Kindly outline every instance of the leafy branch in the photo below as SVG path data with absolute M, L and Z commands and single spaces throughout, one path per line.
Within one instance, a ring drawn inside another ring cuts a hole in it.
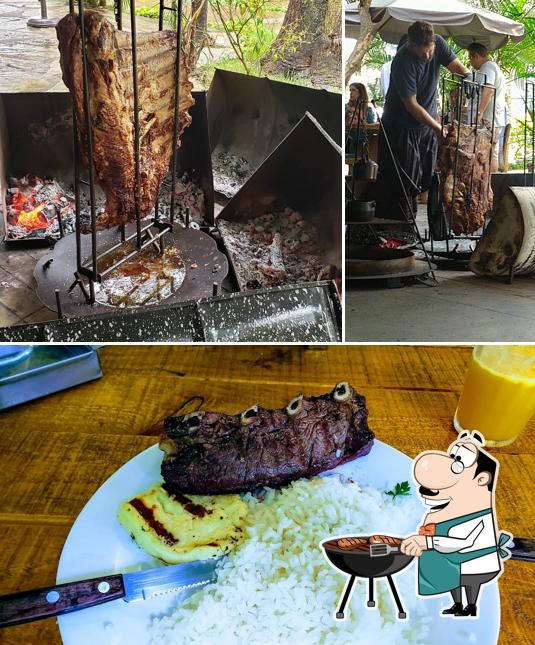
M 385 494 L 392 496 L 393 501 L 397 497 L 406 496 L 410 495 L 410 486 L 408 481 L 404 481 L 396 484 L 393 490 L 385 491 Z

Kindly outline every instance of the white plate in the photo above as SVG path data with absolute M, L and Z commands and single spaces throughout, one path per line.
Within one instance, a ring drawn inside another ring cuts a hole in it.
M 96 492 L 83 509 L 72 527 L 61 554 L 57 576 L 58 583 L 121 572 L 161 566 L 160 562 L 143 553 L 117 521 L 116 512 L 121 503 L 144 491 L 159 480 L 162 453 L 156 445 L 133 458 L 112 475 Z M 178 595 L 169 595 L 130 604 L 118 600 L 59 617 L 58 622 L 64 645 L 145 645 L 149 642 L 148 629 L 152 617 L 168 612 L 176 603 Z M 500 603 L 497 583 L 482 587 L 478 619 L 440 618 L 440 609 L 451 604 L 450 594 L 421 600 L 428 604 L 434 645 L 459 645 L 463 643 L 490 645 L 497 642 L 500 618 Z M 360 483 L 387 490 L 397 482 L 411 479 L 411 460 L 406 455 L 377 440 L 369 455 L 339 467 L 336 471 L 353 476 Z M 416 576 L 416 568 L 412 564 L 401 575 Z M 422 518 L 426 511 L 422 505 Z

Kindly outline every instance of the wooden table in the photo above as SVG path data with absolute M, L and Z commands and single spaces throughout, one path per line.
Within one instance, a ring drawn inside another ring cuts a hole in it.
M 298 393 L 319 394 L 330 390 L 337 381 L 347 379 L 367 397 L 371 426 L 379 438 L 413 457 L 426 449 L 445 449 L 455 436 L 451 423 L 470 352 L 466 347 L 429 347 L 341 346 L 322 349 L 293 347 L 110 346 L 99 350 L 105 378 L 0 414 L 0 594 L 54 584 L 59 555 L 74 519 L 94 492 L 119 466 L 158 440 L 155 425 L 193 395 L 203 395 L 206 407 L 234 413 L 258 402 L 266 406 L 283 406 Z M 494 451 L 502 463 L 497 495 L 498 526 L 520 536 L 535 536 L 534 505 L 535 464 L 532 423 L 513 445 Z M 535 637 L 535 566 L 521 562 L 507 562 L 500 583 L 502 610 L 500 642 L 513 644 L 532 643 Z M 9 645 L 61 643 L 54 619 L 0 630 L 0 643 Z

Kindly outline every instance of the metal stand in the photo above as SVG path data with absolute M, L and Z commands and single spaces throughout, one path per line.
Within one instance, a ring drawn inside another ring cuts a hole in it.
M 88 304 L 95 305 L 95 283 L 101 282 L 104 277 L 125 263 L 134 259 L 148 246 L 153 245 L 160 255 L 165 249 L 164 236 L 172 231 L 174 222 L 177 155 L 177 146 L 179 127 L 180 55 L 182 2 L 178 0 L 176 11 L 177 16 L 176 29 L 175 87 L 172 162 L 172 191 L 169 221 L 160 221 L 157 201 L 155 207 L 155 216 L 148 224 L 142 225 L 140 206 L 140 139 L 138 78 L 135 0 L 130 0 L 130 18 L 132 53 L 132 69 L 134 104 L 133 123 L 134 127 L 135 181 L 134 192 L 135 232 L 127 236 L 125 232 L 125 226 L 121 226 L 121 240 L 101 253 L 98 248 L 92 137 L 92 115 L 90 111 L 90 98 L 89 75 L 84 18 L 84 0 L 78 0 L 78 13 L 80 22 L 83 80 L 85 128 L 87 135 L 87 150 L 91 223 L 91 252 L 89 258 L 83 262 L 81 248 L 80 159 L 78 148 L 78 134 L 79 126 L 74 108 L 73 109 L 73 129 L 76 225 L 76 263 L 75 280 L 69 290 L 79 285 Z M 135 242 L 135 249 L 125 254 L 121 254 L 118 260 L 106 264 L 106 268 L 101 270 L 102 260 L 125 246 L 130 242 Z M 115 0 L 115 15 L 118 29 L 122 31 L 122 0 Z M 159 29 L 163 28 L 162 10 L 169 9 L 160 2 L 160 12 Z M 69 1 L 70 12 L 74 13 L 74 0 Z
M 452 123 L 457 124 L 456 142 L 453 173 L 451 208 L 445 209 L 447 217 L 448 230 L 444 239 L 446 243 L 446 251 L 439 251 L 435 249 L 435 243 L 440 240 L 434 240 L 431 226 L 429 232 L 429 239 L 431 246 L 431 257 L 434 262 L 438 258 L 454 260 L 467 264 L 472 251 L 458 251 L 461 241 L 478 241 L 482 234 L 462 235 L 457 235 L 452 231 L 453 208 L 455 200 L 455 192 L 459 179 L 457 174 L 459 158 L 459 149 L 463 107 L 463 95 L 469 99 L 468 110 L 468 125 L 474 128 L 474 146 L 473 150 L 474 160 L 477 152 L 478 132 L 478 117 L 481 93 L 484 87 L 493 91 L 492 106 L 492 115 L 490 153 L 489 158 L 489 175 L 491 175 L 492 158 L 494 141 L 494 125 L 496 94 L 496 87 L 486 84 L 486 75 L 482 84 L 474 79 L 477 72 L 473 72 L 471 81 L 460 75 L 454 74 L 448 79 L 442 78 L 442 103 L 443 107 L 441 120 L 443 128 L 445 124 L 445 114 L 450 113 Z M 472 200 L 472 193 L 475 165 L 473 162 L 469 187 L 466 198 Z M 453 87 L 457 90 L 456 105 L 452 105 L 449 97 Z M 478 193 L 478 204 L 482 194 Z M 446 83 L 448 83 L 448 93 L 446 89 Z
M 355 575 L 351 575 L 348 582 L 344 592 L 343 598 L 340 606 L 336 614 L 337 619 L 344 619 L 344 610 L 350 595 L 356 577 Z
M 398 163 L 392 148 L 381 118 L 376 110 L 380 126 L 391 157 L 402 192 L 405 204 L 403 211 L 407 225 L 415 236 L 417 240 L 417 246 L 423 253 L 428 269 L 427 274 L 431 276 L 431 280 L 423 283 L 434 287 L 437 284 L 432 263 L 423 241 L 416 222 L 416 215 L 413 211 L 412 205 L 407 193 L 401 174 L 403 170 Z M 376 109 L 375 100 L 372 100 L 372 103 Z
M 402 604 L 393 580 L 392 576 L 388 575 L 387 578 L 390 588 L 395 600 L 398 611 L 398 619 L 406 619 L 407 615 L 403 608 Z
M 373 578 L 369 578 L 369 592 L 367 604 L 368 607 L 375 607 L 374 594 L 374 580 Z
M 528 121 L 531 115 L 532 128 L 531 135 L 531 186 L 535 187 L 535 81 L 530 80 L 526 80 L 525 85 L 525 95 L 524 99 L 525 103 L 524 134 L 524 186 L 528 185 L 527 181 L 528 171 L 527 161 L 528 157 Z
M 40 28 L 55 27 L 58 22 L 58 18 L 49 18 L 47 13 L 47 9 L 46 0 L 40 0 L 41 6 L 41 18 L 30 18 L 27 22 L 27 26 L 31 27 Z

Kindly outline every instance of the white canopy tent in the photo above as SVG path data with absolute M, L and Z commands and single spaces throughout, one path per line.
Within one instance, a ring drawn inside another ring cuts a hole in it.
M 406 33 L 409 25 L 418 20 L 424 20 L 433 24 L 435 32 L 445 37 L 449 36 L 461 47 L 466 48 L 471 42 L 480 42 L 491 50 L 503 47 L 510 39 L 516 42 L 521 41 L 525 34 L 523 25 L 493 12 L 466 4 L 458 0 L 423 1 L 419 0 L 372 0 L 370 12 L 374 23 L 379 23 L 379 35 L 387 42 L 397 44 L 402 35 Z M 346 37 L 359 39 L 360 21 L 358 10 L 358 2 L 346 3 L 345 16 Z

